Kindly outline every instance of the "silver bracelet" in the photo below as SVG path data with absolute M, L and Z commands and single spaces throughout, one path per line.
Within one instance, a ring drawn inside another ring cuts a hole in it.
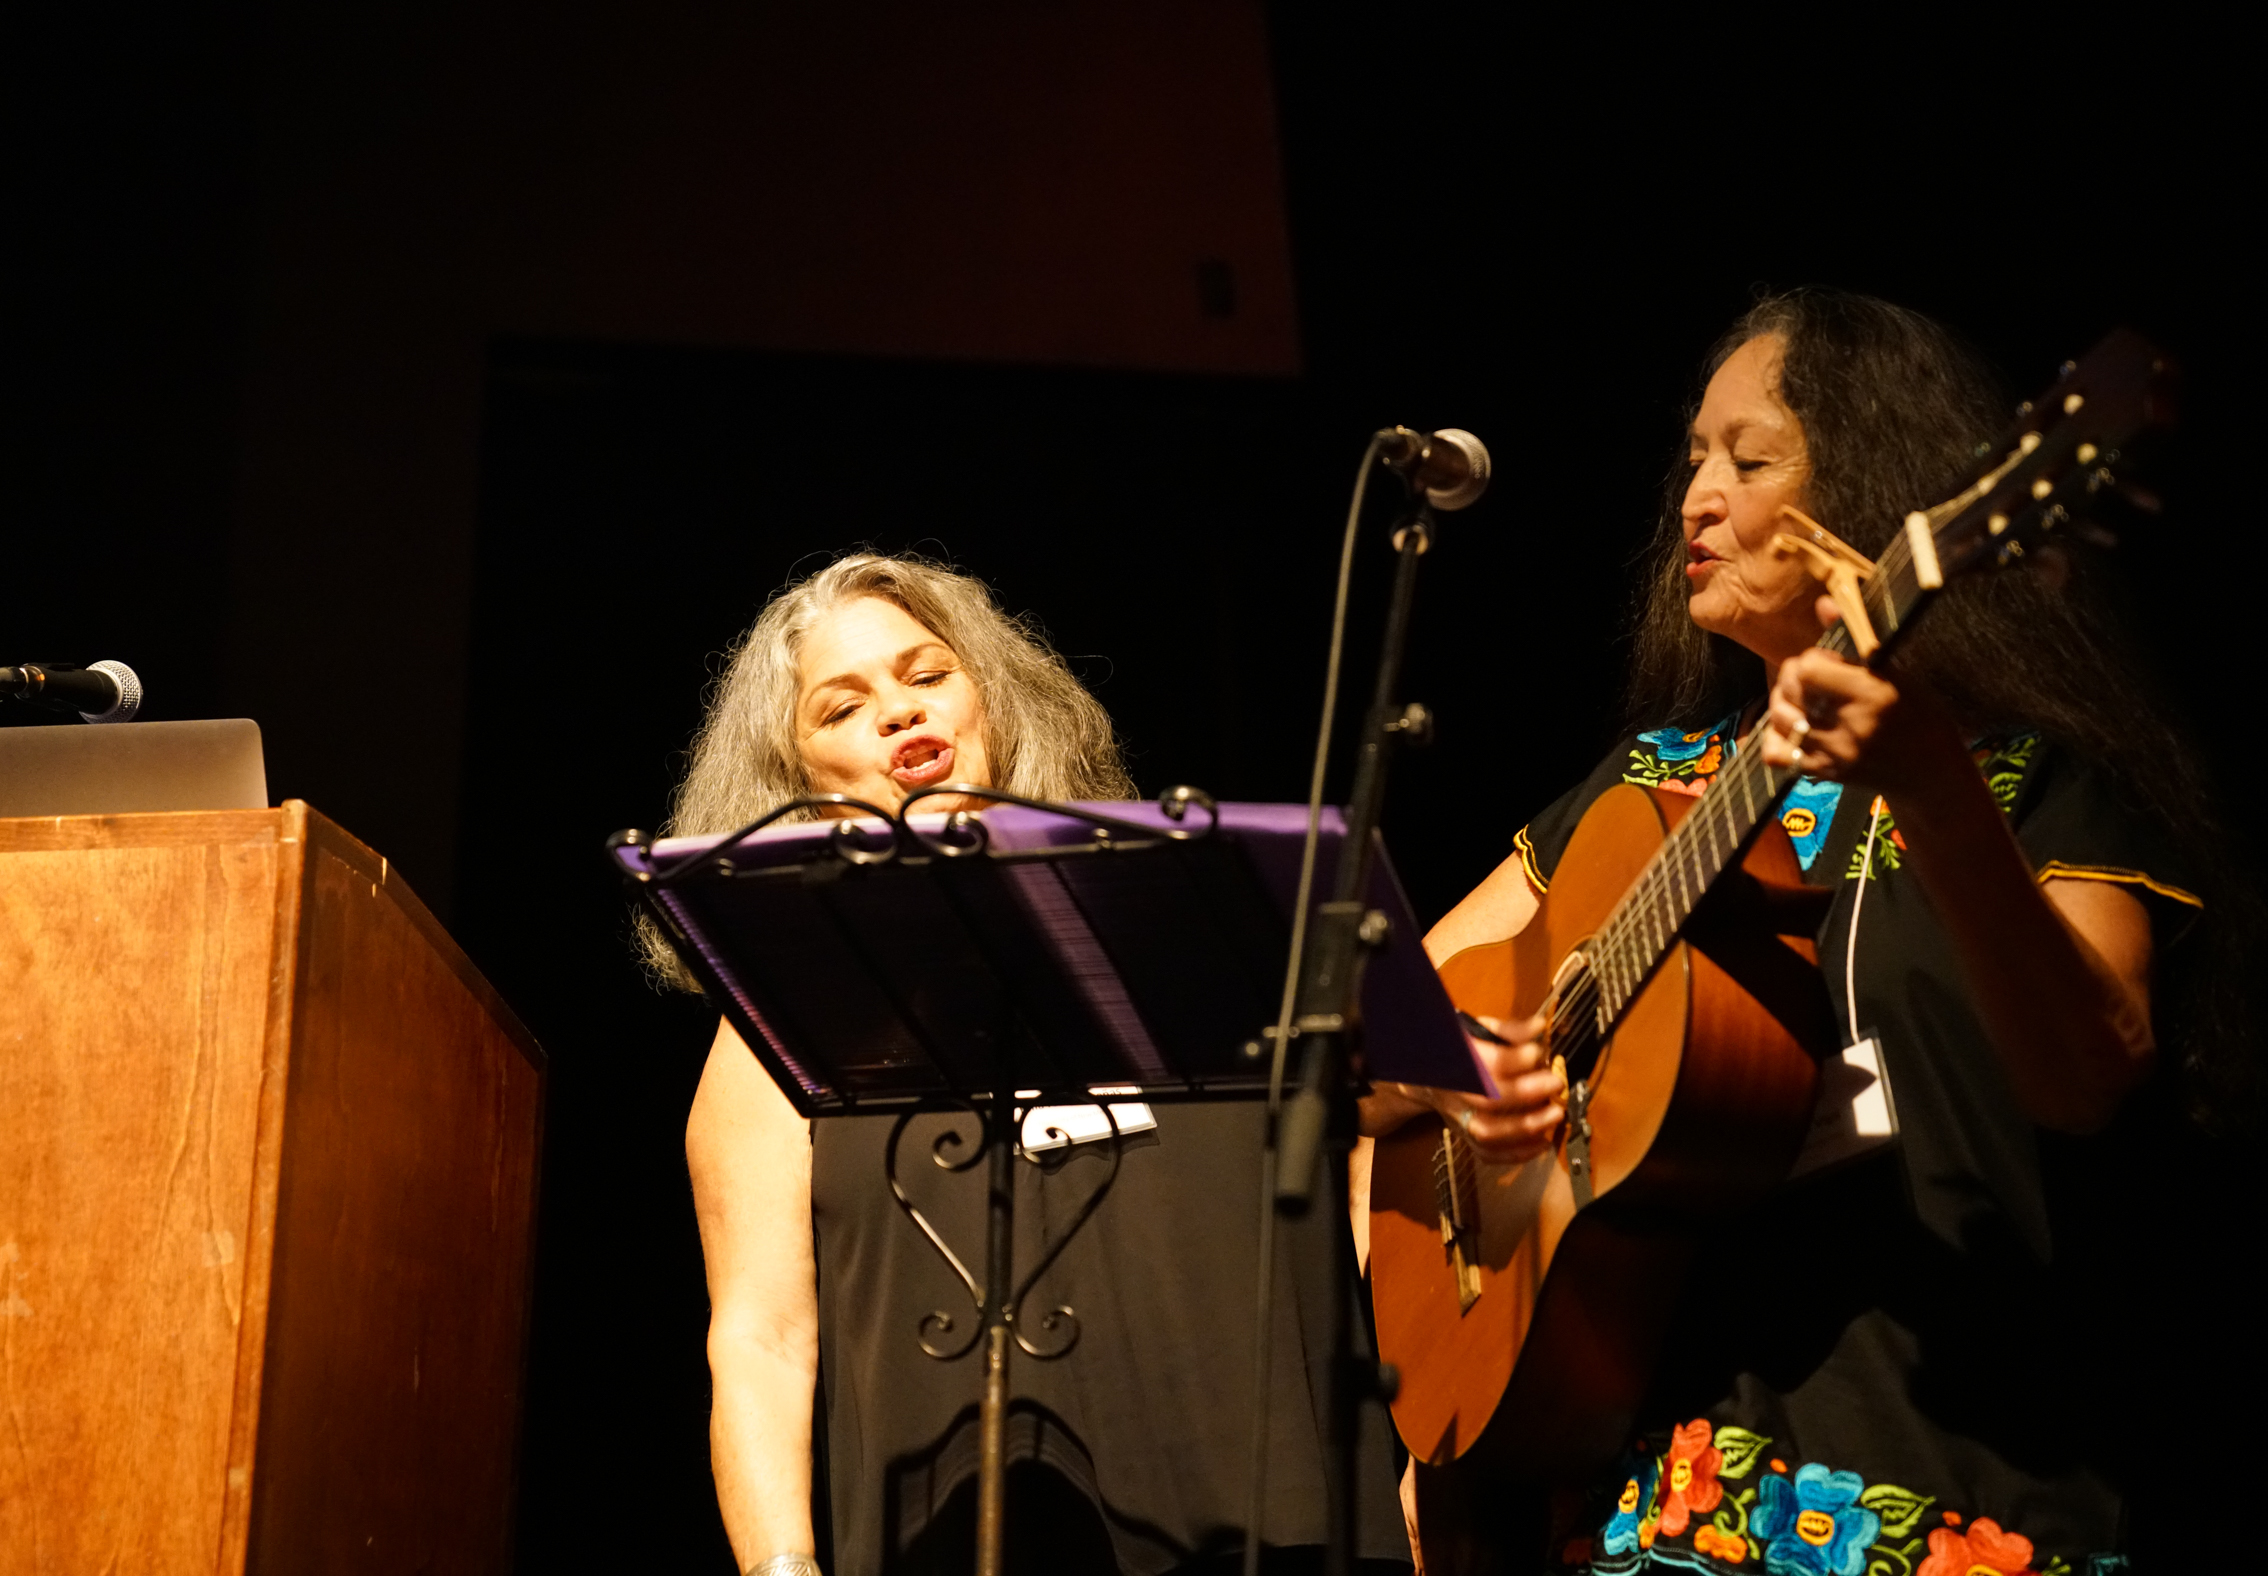
M 814 1556 L 799 1553 L 770 1556 L 747 1569 L 743 1576 L 824 1576 Z

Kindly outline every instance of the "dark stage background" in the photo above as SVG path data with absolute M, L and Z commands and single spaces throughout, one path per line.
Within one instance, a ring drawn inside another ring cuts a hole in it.
M 1491 443 L 1499 480 L 1428 558 L 1409 691 L 1439 713 L 1439 744 L 1398 767 L 1388 835 L 1422 914 L 1436 916 L 1504 855 L 1514 826 L 1590 765 L 1615 733 L 1621 617 L 1698 354 L 1759 285 L 1823 281 L 1876 291 L 1946 318 L 1988 350 L 2020 398 L 2114 323 L 2159 334 L 2187 367 L 2189 424 L 2161 474 L 2169 512 L 2111 561 L 2173 708 L 2203 736 L 2232 806 L 2232 862 L 2257 872 L 2245 792 L 2257 775 L 2253 456 L 2262 329 L 2242 212 L 2258 127 L 2221 92 L 2214 41 L 2164 31 L 2048 60 L 2028 41 L 2018 84 L 1940 68 L 2003 45 L 1971 36 L 1892 40 L 1863 75 L 1825 38 L 1796 51 L 1522 32 L 1442 11 L 1356 32 L 1307 7 L 1185 3 L 1133 22 L 1099 7 L 988 6 L 952 22 L 887 5 L 846 23 L 678 0 L 621 22 L 592 11 L 216 10 L 43 39 L 13 246 L 0 660 L 126 658 L 145 674 L 153 716 L 252 714 L 267 731 L 274 793 L 307 797 L 395 859 L 544 1041 L 554 1067 L 520 1524 L 523 1567 L 730 1569 L 706 1478 L 704 1294 L 681 1153 L 682 1122 L 714 1016 L 642 985 L 598 847 L 609 830 L 657 824 L 719 650 L 787 577 L 854 543 L 951 557 L 1040 620 L 1118 718 L 1145 792 L 1188 781 L 1230 798 L 1296 798 L 1313 727 L 1338 522 L 1365 433 L 1381 423 L 1470 426 Z M 2259 1166 L 2239 1148 L 2196 1153 L 2163 1180 L 2164 1227 L 2103 1277 L 2152 1285 L 2163 1316 L 2076 1385 L 2144 1388 L 2167 1461 L 2140 1534 L 2167 1553 L 2205 1547 L 2180 1485 L 2201 1443 L 2262 1399 L 2239 1271 L 2258 1248 Z M 1364 552 L 1351 681 L 1365 686 L 1388 559 L 1383 498 Z

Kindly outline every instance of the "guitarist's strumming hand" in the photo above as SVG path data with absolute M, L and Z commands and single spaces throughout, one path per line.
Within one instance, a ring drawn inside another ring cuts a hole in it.
M 1564 1118 L 1565 1079 L 1539 1038 L 1545 1025 L 1540 1017 L 1521 1020 L 1482 1018 L 1468 1020 L 1486 1032 L 1467 1032 L 1471 1048 L 1500 1093 L 1494 1098 L 1416 1085 L 1381 1083 L 1361 1102 L 1362 1132 L 1367 1137 L 1389 1132 L 1420 1112 L 1430 1111 L 1462 1129 L 1483 1159 L 1500 1164 L 1522 1164 L 1549 1149 Z

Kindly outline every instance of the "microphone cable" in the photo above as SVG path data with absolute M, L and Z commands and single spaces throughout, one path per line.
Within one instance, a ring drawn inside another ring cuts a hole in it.
M 1275 1240 L 1279 1133 L 1290 1031 L 1301 971 L 1319 840 L 1320 816 L 1340 683 L 1352 566 L 1369 476 L 1392 430 L 1374 432 L 1365 450 L 1347 513 L 1337 580 L 1318 739 L 1313 762 L 1287 966 L 1273 1038 L 1261 1172 L 1258 1279 L 1253 1372 L 1254 1381 L 1243 1576 L 1258 1576 L 1266 1476 L 1274 1294 L 1276 1277 Z M 1351 1230 L 1351 1219 L 1330 1223 L 1331 1229 Z M 1353 1295 L 1353 1288 L 1333 1286 L 1332 1295 Z

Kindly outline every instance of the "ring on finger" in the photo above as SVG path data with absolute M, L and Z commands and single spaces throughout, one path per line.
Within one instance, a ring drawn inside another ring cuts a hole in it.
M 1800 716 L 1788 734 L 1791 751 L 1800 758 L 1804 752 L 1804 745 L 1813 727 L 1808 716 Z
M 1470 1107 L 1463 1107 L 1457 1112 L 1457 1120 L 1460 1127 L 1469 1137 L 1470 1134 L 1475 1111 Z

